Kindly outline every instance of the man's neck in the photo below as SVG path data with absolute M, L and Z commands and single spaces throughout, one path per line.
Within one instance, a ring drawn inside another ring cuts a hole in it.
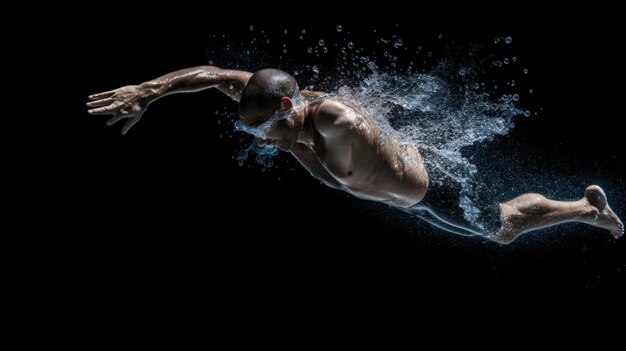
M 297 112 L 297 119 L 299 123 L 299 129 L 296 142 L 305 144 L 310 145 L 314 144 L 316 132 L 314 127 L 312 118 L 310 116 L 310 106 L 306 104 L 301 110 Z

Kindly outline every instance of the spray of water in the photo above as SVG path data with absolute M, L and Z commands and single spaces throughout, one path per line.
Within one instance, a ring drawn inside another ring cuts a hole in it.
M 278 155 L 279 153 L 278 149 L 271 147 L 259 146 L 254 143 L 250 143 L 248 147 L 241 150 L 238 154 L 236 159 L 241 167 L 249 157 L 250 153 L 256 154 L 255 161 L 259 164 L 266 168 L 270 168 L 274 165 L 273 157 Z
M 336 50 L 329 52 L 332 43 L 326 39 L 315 40 L 303 51 L 312 56 L 336 55 L 338 63 L 337 74 L 320 79 L 320 66 L 283 62 L 286 56 L 280 55 L 280 68 L 290 70 L 304 87 L 334 92 L 335 97 L 355 102 L 380 125 L 382 132 L 388 134 L 382 140 L 392 136 L 402 143 L 414 145 L 422 154 L 432 183 L 452 183 L 461 193 L 461 202 L 468 220 L 473 221 L 479 214 L 478 207 L 470 201 L 472 192 L 478 191 L 474 177 L 477 171 L 476 165 L 462 153 L 465 148 L 491 140 L 495 135 L 506 135 L 513 126 L 513 117 L 522 114 L 529 115 L 529 111 L 520 111 L 515 105 L 520 97 L 514 90 L 509 93 L 496 93 L 496 89 L 487 89 L 477 73 L 485 70 L 475 64 L 461 64 L 450 59 L 431 62 L 431 68 L 427 72 L 413 68 L 413 61 L 404 68 L 400 67 L 400 61 L 393 51 L 407 50 L 408 46 L 402 39 L 394 35 L 390 38 L 382 38 L 377 41 L 388 48 L 383 51 L 382 57 L 370 56 L 347 37 L 337 41 Z M 255 153 L 257 162 L 264 167 L 272 167 L 272 156 L 279 154 L 275 148 L 250 145 L 243 148 L 236 158 L 242 165 L 251 153 Z M 517 57 L 497 59 L 490 57 L 482 61 L 483 65 L 498 69 L 517 61 Z M 420 46 L 415 53 L 425 56 L 424 63 L 432 58 L 433 53 Z M 497 41 L 509 46 L 512 40 L 508 37 Z M 296 33 L 302 41 L 307 33 L 303 30 Z M 338 25 L 337 32 L 342 33 L 344 28 Z M 251 52 L 249 46 L 244 45 L 247 54 Z M 249 132 L 239 124 L 238 130 Z M 286 44 L 281 53 L 286 54 Z M 514 81 L 508 86 L 515 87 Z
M 447 179 L 461 183 L 466 182 L 477 169 L 461 152 L 464 147 L 490 140 L 496 135 L 505 135 L 513 126 L 513 117 L 522 113 L 507 96 L 493 102 L 488 94 L 471 85 L 460 87 L 452 85 L 440 77 L 432 74 L 392 75 L 375 69 L 357 89 L 343 88 L 339 90 L 340 95 L 357 102 L 375 118 L 384 131 L 390 132 L 402 142 L 414 145 L 426 156 L 425 161 L 436 181 Z
M 356 102 L 375 118 L 384 133 L 388 133 L 403 143 L 410 144 L 418 148 L 423 156 L 432 183 L 455 183 L 462 193 L 461 204 L 468 220 L 473 221 L 479 216 L 478 205 L 471 202 L 472 192 L 478 191 L 474 177 L 478 168 L 461 152 L 465 147 L 490 140 L 496 135 L 504 135 L 514 126 L 512 117 L 524 113 L 513 105 L 513 99 L 508 96 L 501 97 L 498 101 L 493 101 L 488 93 L 480 91 L 479 85 L 469 84 L 458 86 L 447 81 L 435 73 L 402 75 L 385 73 L 375 68 L 371 72 L 356 89 L 345 87 L 339 89 L 339 95 Z M 445 62 L 436 71 L 441 72 L 449 70 Z

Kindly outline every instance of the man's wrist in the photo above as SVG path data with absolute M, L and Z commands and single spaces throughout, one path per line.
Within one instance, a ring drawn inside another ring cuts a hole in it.
M 154 82 L 144 82 L 138 86 L 142 98 L 150 102 L 156 100 L 164 94 L 161 92 L 161 85 Z

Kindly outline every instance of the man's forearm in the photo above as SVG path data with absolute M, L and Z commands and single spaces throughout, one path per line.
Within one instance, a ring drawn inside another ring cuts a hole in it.
M 113 115 L 107 122 L 107 125 L 111 125 L 125 118 L 126 120 L 121 132 L 125 134 L 134 125 L 138 122 L 150 103 L 159 98 L 174 93 L 193 92 L 209 88 L 216 88 L 229 96 L 233 99 L 239 101 L 242 93 L 252 74 L 248 72 L 233 70 L 227 70 L 211 66 L 200 66 L 176 71 L 139 85 L 129 85 L 113 90 L 90 95 L 87 105 L 89 115 Z
M 152 80 L 145 82 L 140 85 L 146 98 L 152 101 L 171 94 L 178 93 L 194 92 L 210 88 L 216 88 L 228 95 L 232 98 L 238 100 L 244 87 L 251 74 L 247 72 L 221 69 L 213 66 L 199 66 L 185 69 L 173 72 Z

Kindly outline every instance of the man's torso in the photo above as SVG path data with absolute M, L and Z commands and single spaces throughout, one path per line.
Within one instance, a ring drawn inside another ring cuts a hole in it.
M 421 156 L 413 146 L 399 143 L 391 133 L 384 133 L 373 119 L 347 101 L 328 100 L 311 104 L 308 117 L 313 120 L 314 135 L 313 142 L 306 146 L 316 156 L 309 159 L 297 157 L 313 174 L 322 179 L 332 177 L 329 181 L 337 187 L 357 197 L 386 203 L 403 207 L 414 205 L 422 199 L 428 186 L 428 179 Z M 320 165 L 314 165 L 314 163 L 319 161 Z

